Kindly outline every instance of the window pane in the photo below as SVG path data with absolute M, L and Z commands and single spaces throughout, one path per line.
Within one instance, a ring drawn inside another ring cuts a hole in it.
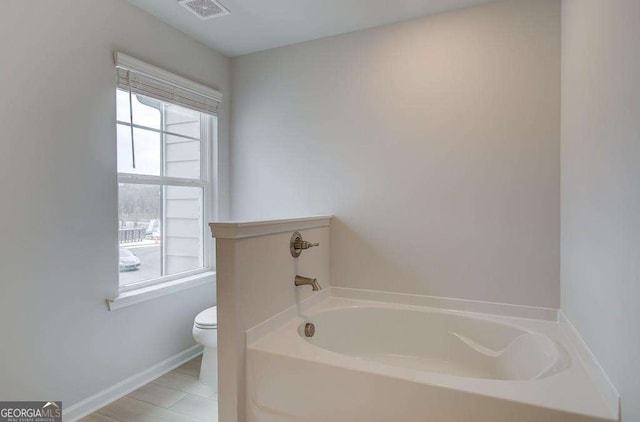
M 165 175 L 171 177 L 175 177 L 195 179 L 200 179 L 201 175 L 200 172 L 201 142 L 192 140 L 185 138 L 170 135 L 166 135 L 165 154 Z
M 208 149 L 203 147 L 209 136 L 208 125 L 215 124 L 215 118 L 178 106 L 158 101 L 139 95 L 132 95 L 133 119 L 133 129 L 133 146 L 131 137 L 129 92 L 117 90 L 117 147 L 118 173 L 121 174 L 119 188 L 119 214 L 120 286 L 152 281 L 163 277 L 204 268 L 205 261 L 204 212 L 205 191 L 203 187 L 175 186 L 172 178 L 205 180 L 202 176 L 202 155 Z M 131 180 L 123 174 L 134 174 L 142 176 L 136 180 L 143 183 L 161 183 L 157 185 L 126 183 Z M 145 181 L 143 176 L 152 176 L 161 178 Z M 132 145 L 135 150 L 135 169 L 133 163 Z
M 119 265 L 121 286 L 150 280 L 165 276 L 198 269 L 204 267 L 204 253 L 203 189 L 198 187 L 162 186 L 119 183 L 119 244 L 120 256 Z
M 158 130 L 162 130 L 162 102 L 144 96 L 132 94 L 133 108 L 133 118 L 134 124 L 152 128 Z M 120 121 L 130 123 L 129 92 L 116 89 L 117 97 L 117 120 Z
M 165 104 L 165 131 L 176 134 L 201 139 L 200 126 L 201 113 L 171 104 Z
M 166 234 L 165 239 L 165 269 L 167 275 L 197 269 L 203 267 L 203 235 L 204 231 L 203 210 L 203 189 L 198 187 L 166 186 L 165 219 Z
M 133 164 L 131 138 L 131 127 L 129 126 L 118 124 L 117 129 L 118 172 L 159 176 L 161 168 L 161 134 L 146 130 L 134 128 L 135 161 L 136 167 L 133 169 Z
M 119 256 L 120 285 L 125 285 L 160 277 L 162 273 L 161 246 L 162 237 L 161 232 L 161 212 L 162 186 L 129 184 L 119 184 Z
M 130 123 L 129 102 L 129 93 L 118 89 L 116 92 L 116 103 L 117 121 L 121 121 L 125 122 Z

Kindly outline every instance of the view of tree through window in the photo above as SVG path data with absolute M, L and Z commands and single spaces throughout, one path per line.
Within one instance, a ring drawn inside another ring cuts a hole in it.
M 119 215 L 123 221 L 132 222 L 136 225 L 140 223 L 148 222 L 153 219 L 157 219 L 160 214 L 160 191 L 158 187 L 154 186 L 127 184 L 119 184 Z

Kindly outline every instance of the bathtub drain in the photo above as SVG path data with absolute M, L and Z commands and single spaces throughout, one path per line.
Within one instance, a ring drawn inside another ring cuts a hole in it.
M 315 333 L 315 327 L 313 323 L 306 323 L 305 325 L 304 332 L 306 337 L 313 337 Z

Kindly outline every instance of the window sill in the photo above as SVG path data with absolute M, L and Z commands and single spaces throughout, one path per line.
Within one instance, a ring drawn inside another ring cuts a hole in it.
M 192 288 L 216 281 L 216 273 L 212 271 L 208 271 L 203 273 L 150 286 L 126 292 L 122 292 L 117 296 L 106 300 L 109 310 L 112 311 L 140 303 L 187 289 Z

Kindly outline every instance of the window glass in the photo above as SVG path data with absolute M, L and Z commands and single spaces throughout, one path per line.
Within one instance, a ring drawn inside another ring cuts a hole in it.
M 117 157 L 118 173 L 144 174 L 157 176 L 161 176 L 161 160 L 162 134 L 144 129 L 133 128 L 135 155 L 135 168 L 132 154 L 131 127 L 127 125 L 117 124 Z
M 175 136 L 167 135 L 165 141 L 165 174 L 170 177 L 174 177 L 195 179 L 200 178 L 200 163 L 201 145 L 200 141 L 195 141 Z
M 201 135 L 201 113 L 175 105 L 166 105 L 165 112 L 165 127 L 167 132 L 192 138 L 200 139 Z
M 203 192 L 202 188 L 175 186 L 167 186 L 165 190 L 166 198 L 165 219 L 166 229 L 165 274 L 174 274 L 183 272 L 203 266 L 203 233 L 202 228 Z
M 119 242 L 119 262 L 120 284 L 125 285 L 160 277 L 162 273 L 162 233 L 161 220 L 162 186 L 120 183 L 118 196 Z
M 162 102 L 146 97 L 140 95 L 132 94 L 133 108 L 133 117 L 134 125 L 138 125 L 157 130 L 162 130 Z M 117 90 L 117 120 L 126 123 L 131 123 L 129 101 L 129 94 L 127 91 Z
M 117 90 L 117 160 L 119 177 L 118 208 L 119 270 L 121 286 L 143 286 L 163 281 L 167 277 L 202 269 L 207 265 L 205 257 L 205 228 L 206 220 L 205 207 L 210 184 L 203 169 L 206 163 L 206 147 L 211 141 L 209 137 L 215 124 L 215 117 L 137 95 L 132 96 L 134 126 L 130 124 L 128 92 Z M 132 151 L 132 147 L 135 152 L 135 166 Z M 133 128 L 133 143 L 130 135 Z

